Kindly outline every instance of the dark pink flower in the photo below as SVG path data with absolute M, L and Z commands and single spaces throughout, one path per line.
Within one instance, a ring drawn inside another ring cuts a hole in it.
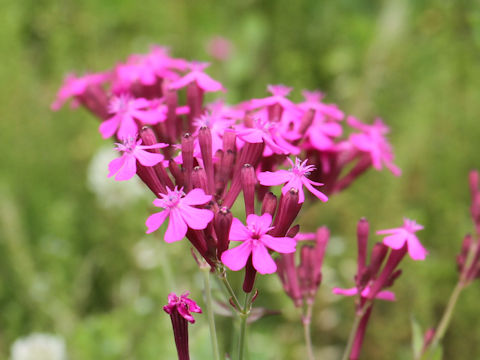
M 177 90 L 186 86 L 191 83 L 195 82 L 198 86 L 198 87 L 207 92 L 225 91 L 221 83 L 213 79 L 208 75 L 204 73 L 205 68 L 209 66 L 209 63 L 193 62 L 189 64 L 190 72 L 176 81 L 172 82 L 169 86 L 170 89 Z
M 380 171 L 384 165 L 396 176 L 401 176 L 401 171 L 393 162 L 394 157 L 392 149 L 385 136 L 389 132 L 389 128 L 383 123 L 381 119 L 376 119 L 373 125 L 366 125 L 350 115 L 347 120 L 348 124 L 354 128 L 361 130 L 363 133 L 352 134 L 349 139 L 351 144 L 360 151 L 369 154 L 374 168 Z
M 109 172 L 108 177 L 115 175 L 115 180 L 119 181 L 128 180 L 135 175 L 137 170 L 136 163 L 137 161 L 144 166 L 153 166 L 164 160 L 164 156 L 162 154 L 149 152 L 144 150 L 163 148 L 168 146 L 168 144 L 160 143 L 152 145 L 141 145 L 142 141 L 140 138 L 137 142 L 134 138 L 130 137 L 123 141 L 123 143 L 116 143 L 116 150 L 123 153 L 122 157 L 112 160 L 109 164 Z
M 168 304 L 163 307 L 164 311 L 169 314 L 172 315 L 173 312 L 177 311 L 184 319 L 193 324 L 195 321 L 191 313 L 202 313 L 202 310 L 198 304 L 192 299 L 188 298 L 189 292 L 186 292 L 179 297 L 174 293 L 170 293 L 168 296 Z
M 100 124 L 99 130 L 103 138 L 108 138 L 117 133 L 117 137 L 120 139 L 124 139 L 135 136 L 138 132 L 137 120 L 144 124 L 155 124 L 165 119 L 165 111 L 157 111 L 150 109 L 152 102 L 143 98 L 133 98 L 128 95 L 120 95 L 120 96 L 113 98 L 109 106 L 109 113 L 114 115 Z
M 356 287 L 352 288 L 345 289 L 339 288 L 333 288 L 332 292 L 335 294 L 339 295 L 348 296 L 356 296 L 358 293 L 358 289 L 359 288 Z M 384 290 L 379 292 L 378 292 L 375 297 L 376 298 L 383 300 L 390 301 L 395 301 L 395 295 L 392 291 Z M 370 287 L 368 286 L 362 290 L 361 297 L 367 299 L 370 293 Z
M 389 247 L 396 250 L 401 249 L 406 244 L 411 258 L 414 260 L 424 260 L 428 252 L 422 245 L 415 234 L 415 232 L 423 229 L 423 226 L 418 224 L 413 220 L 404 218 L 404 223 L 402 227 L 383 230 L 377 231 L 377 234 L 382 235 L 389 235 L 384 238 L 383 243 Z
M 259 273 L 264 274 L 273 273 L 278 269 L 267 249 L 269 248 L 280 253 L 294 253 L 297 242 L 293 239 L 288 237 L 274 237 L 267 234 L 271 229 L 272 217 L 268 212 L 260 216 L 251 213 L 247 218 L 247 226 L 243 225 L 241 221 L 234 217 L 230 230 L 229 237 L 230 241 L 243 241 L 241 245 L 228 250 L 222 254 L 221 259 L 223 263 L 233 271 L 237 271 L 243 268 L 251 255 L 253 266 Z
M 273 172 L 262 172 L 258 174 L 258 179 L 261 184 L 267 186 L 273 186 L 282 184 L 286 184 L 282 189 L 282 194 L 286 194 L 292 188 L 297 189 L 299 193 L 299 203 L 304 203 L 305 197 L 303 190 L 303 185 L 314 195 L 322 201 L 326 202 L 329 198 L 327 196 L 313 187 L 313 185 L 318 186 L 322 186 L 323 184 L 310 180 L 306 177 L 316 168 L 312 165 L 307 165 L 308 159 L 302 162 L 297 157 L 295 160 L 295 165 L 290 158 L 287 158 L 292 166 L 292 168 L 288 170 L 280 170 Z
M 165 241 L 170 242 L 179 241 L 186 235 L 188 227 L 197 230 L 205 229 L 215 215 L 212 211 L 205 209 L 199 209 L 193 206 L 202 205 L 208 202 L 212 199 L 212 195 L 206 195 L 202 189 L 197 188 L 192 190 L 187 194 L 183 193 L 183 189 L 178 190 L 176 186 L 174 190 L 167 188 L 167 194 L 159 194 L 161 198 L 156 199 L 152 202 L 156 206 L 165 209 L 158 213 L 152 214 L 146 221 L 147 233 L 151 233 L 158 229 L 169 216 L 169 224 L 165 236 Z
M 60 109 L 63 104 L 70 98 L 74 98 L 83 95 L 89 86 L 100 85 L 107 81 L 109 77 L 109 73 L 96 73 L 92 74 L 87 74 L 81 77 L 78 77 L 73 74 L 67 75 L 62 86 L 58 92 L 55 101 L 51 104 L 51 109 L 55 111 Z M 75 102 L 74 105 L 78 105 Z

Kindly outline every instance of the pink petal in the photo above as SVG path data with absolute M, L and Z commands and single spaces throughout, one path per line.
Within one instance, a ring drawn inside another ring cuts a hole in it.
M 265 213 L 261 216 L 259 216 L 255 214 L 252 214 L 248 215 L 247 220 L 247 226 L 250 228 L 255 228 L 259 230 L 258 232 L 260 233 L 264 233 L 270 230 L 270 226 L 272 222 L 272 218 L 271 214 L 267 213 Z
M 117 134 L 119 139 L 126 139 L 130 137 L 134 138 L 136 135 L 138 131 L 138 129 L 137 125 L 134 120 L 130 115 L 126 114 L 122 118 L 119 129 Z
M 233 219 L 229 234 L 229 240 L 232 241 L 242 241 L 246 240 L 250 238 L 250 234 L 248 229 L 247 228 L 241 221 L 236 218 L 233 218 Z
M 178 241 L 183 239 L 187 232 L 187 226 L 182 217 L 179 210 L 180 209 L 172 208 L 170 214 L 169 224 L 164 238 L 167 243 Z
M 269 274 L 273 273 L 277 270 L 277 266 L 268 252 L 266 248 L 263 244 L 257 244 L 252 251 L 253 254 L 252 259 L 253 267 L 261 274 Z
M 140 120 L 142 123 L 151 125 L 156 124 L 165 120 L 166 119 L 166 115 L 161 112 L 157 111 L 132 111 L 131 114 L 134 118 Z
M 344 289 L 340 288 L 333 288 L 332 291 L 334 294 L 346 296 L 354 296 L 358 294 L 358 289 L 355 287 L 353 288 Z
M 161 211 L 161 212 L 150 215 L 147 219 L 145 225 L 146 223 L 147 228 L 148 228 L 146 232 L 148 234 L 153 232 L 157 230 L 163 223 L 167 217 L 169 213 L 169 211 Z
M 376 234 L 380 235 L 387 234 L 393 234 L 398 233 L 398 232 L 403 230 L 403 228 L 392 228 L 390 229 L 386 229 L 377 231 Z
M 136 160 L 134 156 L 129 154 L 125 154 L 123 155 L 124 159 L 124 162 L 123 166 L 119 170 L 116 175 L 115 178 L 116 181 L 123 181 L 131 179 L 136 173 Z
M 413 260 L 424 260 L 428 252 L 427 251 L 422 245 L 416 236 L 412 234 L 408 236 L 408 251 L 410 255 Z
M 109 171 L 108 176 L 109 177 L 110 177 L 116 174 L 124 164 L 125 160 L 125 156 L 120 156 L 122 157 L 116 158 L 109 163 L 108 166 Z
M 332 122 L 322 123 L 321 128 L 322 132 L 330 136 L 334 137 L 341 136 L 343 130 L 341 125 L 337 123 Z
M 104 139 L 108 138 L 115 134 L 116 131 L 118 127 L 120 120 L 119 116 L 114 116 L 109 119 L 102 122 L 99 127 L 99 131 Z
M 234 248 L 228 250 L 223 253 L 221 257 L 221 261 L 229 268 L 234 271 L 237 271 L 245 267 L 247 261 L 251 253 L 251 242 L 247 241 Z
M 396 233 L 388 236 L 384 238 L 383 243 L 387 246 L 391 248 L 396 250 L 400 249 L 404 246 L 407 239 L 405 234 L 400 234 Z
M 273 186 L 282 184 L 288 182 L 294 176 L 295 176 L 292 172 L 285 170 L 279 170 L 275 172 L 260 172 L 257 177 L 260 184 L 267 186 Z
M 383 291 L 379 291 L 381 292 L 377 293 L 376 298 L 383 300 L 390 301 L 395 301 L 396 299 L 395 294 L 391 291 L 385 290 Z
M 146 166 L 153 166 L 163 161 L 164 157 L 162 154 L 157 153 L 153 153 L 143 150 L 136 148 L 133 152 L 134 157 L 143 165 Z
M 333 142 L 330 138 L 326 136 L 316 128 L 313 128 L 309 133 L 309 137 L 310 141 L 313 146 L 314 147 L 319 150 L 328 150 L 332 148 L 334 143 Z
M 296 245 L 296 241 L 292 238 L 288 237 L 273 237 L 269 235 L 263 235 L 260 239 L 264 245 L 271 249 L 280 253 L 291 253 L 295 252 Z
M 178 80 L 173 82 L 169 85 L 169 88 L 173 90 L 177 90 L 184 87 L 195 80 L 195 74 L 192 72 L 191 72 Z
M 323 193 L 316 189 L 311 185 L 311 181 L 306 178 L 303 178 L 302 181 L 306 188 L 314 195 L 319 199 L 324 202 L 328 201 L 328 197 L 324 194 Z
M 188 226 L 193 229 L 200 230 L 205 229 L 210 221 L 212 221 L 214 214 L 212 211 L 205 209 L 199 209 L 186 205 L 181 207 L 182 213 L 181 213 L 182 217 Z
M 212 199 L 212 195 L 206 195 L 203 189 L 198 188 L 194 188 L 196 189 L 191 190 L 185 197 L 181 199 L 182 204 L 191 205 L 200 205 L 204 204 L 208 202 Z
M 196 77 L 197 85 L 205 91 L 212 92 L 223 90 L 223 87 L 221 83 L 213 79 L 209 76 L 203 73 L 198 73 Z

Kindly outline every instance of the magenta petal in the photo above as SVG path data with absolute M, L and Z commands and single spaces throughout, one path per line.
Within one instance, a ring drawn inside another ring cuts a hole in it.
M 296 241 L 292 238 L 288 237 L 273 237 L 269 235 L 263 235 L 260 239 L 264 245 L 271 249 L 280 253 L 291 253 L 295 252 L 296 245 Z
M 116 182 L 117 181 L 123 181 L 131 179 L 136 173 L 136 160 L 134 156 L 130 154 L 125 154 L 123 155 L 124 159 L 124 163 L 123 166 L 117 173 L 115 177 Z
M 146 223 L 147 228 L 148 228 L 146 232 L 148 234 L 153 232 L 157 230 L 163 223 L 167 217 L 169 213 L 168 211 L 161 211 L 161 212 L 150 215 L 147 219 L 145 225 Z
M 193 229 L 200 230 L 205 229 L 210 221 L 212 221 L 214 214 L 212 211 L 205 209 L 199 209 L 186 205 L 184 206 L 182 206 L 182 217 L 188 226 Z
M 256 270 L 261 274 L 269 274 L 273 273 L 277 270 L 277 266 L 268 252 L 266 248 L 263 244 L 257 244 L 254 248 L 252 252 L 253 253 L 252 260 L 253 265 Z
M 108 166 L 109 171 L 108 176 L 109 177 L 110 177 L 116 174 L 120 169 L 123 165 L 125 161 L 125 157 L 124 156 L 120 156 L 122 157 L 116 158 L 109 163 Z
M 282 184 L 287 182 L 293 177 L 291 176 L 295 176 L 292 172 L 285 170 L 279 170 L 275 172 L 270 172 L 268 171 L 259 173 L 257 177 L 260 184 L 267 186 L 273 186 Z
M 240 245 L 234 248 L 228 250 L 223 253 L 221 257 L 222 262 L 229 268 L 234 271 L 237 271 L 245 267 L 247 261 L 251 253 L 251 241 L 245 241 Z
M 345 289 L 339 288 L 333 288 L 332 290 L 333 294 L 341 295 L 346 296 L 353 296 L 358 294 L 358 290 L 355 286 L 354 288 L 349 288 Z
M 134 138 L 136 135 L 138 131 L 138 129 L 137 125 L 131 116 L 127 114 L 125 114 L 122 119 L 120 125 L 118 132 L 118 138 L 121 139 L 126 139 L 130 137 Z
M 241 221 L 236 218 L 233 218 L 233 219 L 229 234 L 229 240 L 232 241 L 243 241 L 250 238 L 250 234 L 248 229 L 246 227 Z
M 183 204 L 192 205 L 200 205 L 204 204 L 208 202 L 212 199 L 212 195 L 206 195 L 203 189 L 199 188 L 196 188 L 192 190 L 182 198 L 182 202 Z
M 133 153 L 135 157 L 142 165 L 147 166 L 153 166 L 163 161 L 164 157 L 162 154 L 157 153 L 153 153 L 136 148 Z
M 319 150 L 328 150 L 332 148 L 334 144 L 332 140 L 321 132 L 320 132 L 318 128 L 314 128 L 309 133 L 309 137 L 310 141 L 315 148 Z
M 115 134 L 116 131 L 118 127 L 119 123 L 120 120 L 118 116 L 114 116 L 109 119 L 102 122 L 99 127 L 99 131 L 104 139 L 108 138 Z
M 424 260 L 428 252 L 427 251 L 421 244 L 417 237 L 414 235 L 409 235 L 408 240 L 408 251 L 410 255 L 413 260 Z
M 384 244 L 389 247 L 396 250 L 400 249 L 404 246 L 406 239 L 406 235 L 404 234 L 394 234 L 392 235 L 386 236 L 383 241 Z
M 169 223 L 167 230 L 165 234 L 165 241 L 169 243 L 177 241 L 182 240 L 186 234 L 187 230 L 187 226 L 182 217 L 178 209 L 173 207 L 170 212 L 170 216 Z
M 383 300 L 390 301 L 394 301 L 396 300 L 395 295 L 392 291 L 384 290 L 385 291 L 380 291 L 376 296 L 376 298 Z
M 169 88 L 173 90 L 177 90 L 184 87 L 195 80 L 195 76 L 194 73 L 191 72 L 178 80 L 173 82 L 169 85 Z
M 304 178 L 303 181 L 303 183 L 308 190 L 314 195 L 322 201 L 324 202 L 328 201 L 328 197 L 324 194 L 313 187 L 308 179 Z
M 265 213 L 261 216 L 259 216 L 255 214 L 250 214 L 247 218 L 247 226 L 251 229 L 256 228 L 258 231 L 258 233 L 266 233 L 269 229 L 270 231 L 270 226 L 272 222 L 272 218 L 271 214 L 267 213 Z
M 221 83 L 217 81 L 212 79 L 211 77 L 207 75 L 202 73 L 198 73 L 196 79 L 198 86 L 201 88 L 205 91 L 212 92 L 223 90 L 223 87 Z

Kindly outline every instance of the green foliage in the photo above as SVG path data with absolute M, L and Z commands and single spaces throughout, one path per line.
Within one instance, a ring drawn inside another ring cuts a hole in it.
M 327 251 L 324 283 L 315 308 L 312 329 L 316 354 L 323 359 L 337 359 L 352 322 L 353 303 L 330 296 L 331 286 L 352 286 L 355 223 L 362 216 L 369 218 L 373 230 L 400 225 L 402 216 L 416 218 L 426 229 L 419 234 L 431 254 L 425 263 L 404 262 L 404 273 L 395 286 L 398 302 L 376 306 L 365 342 L 363 359 L 409 359 L 411 331 L 407 314 L 415 313 L 422 325 L 435 326 L 456 281 L 454 258 L 464 234 L 470 230 L 467 172 L 478 166 L 480 71 L 477 54 L 480 48 L 480 6 L 468 1 L 315 1 L 142 1 L 78 1 L 28 0 L 4 2 L 0 6 L 0 106 L 1 110 L 0 233 L 0 357 L 5 359 L 15 338 L 37 331 L 58 333 L 65 337 L 71 359 L 152 359 L 176 357 L 169 320 L 161 309 L 169 292 L 189 290 L 202 306 L 201 282 L 185 241 L 167 246 L 155 235 L 144 240 L 144 222 L 151 210 L 149 194 L 125 206 L 106 208 L 87 185 L 88 165 L 103 143 L 97 133 L 95 119 L 83 111 L 50 113 L 49 105 L 66 71 L 104 70 L 133 52 L 145 52 L 151 43 L 167 44 L 175 55 L 210 61 L 204 47 L 214 34 L 231 39 L 236 50 L 230 62 L 213 61 L 211 73 L 229 89 L 228 100 L 233 102 L 264 95 L 266 84 L 284 83 L 294 87 L 297 100 L 301 89 L 319 88 L 348 113 L 369 121 L 379 115 L 392 127 L 391 140 L 404 175 L 398 179 L 385 172 L 371 171 L 344 193 L 302 213 L 300 221 L 306 231 L 327 223 L 335 237 Z M 252 359 L 300 359 L 304 355 L 299 317 L 274 275 L 260 279 L 258 306 L 282 310 L 283 314 L 265 318 L 251 326 L 249 348 Z M 463 294 L 443 344 L 444 359 L 479 358 L 478 287 L 472 286 Z M 209 359 L 208 322 L 201 317 L 191 329 L 193 359 Z M 231 319 L 219 317 L 220 341 L 228 350 L 233 343 Z M 144 246 L 161 260 L 150 262 L 145 259 Z M 240 275 L 234 274 L 234 283 L 241 284 Z

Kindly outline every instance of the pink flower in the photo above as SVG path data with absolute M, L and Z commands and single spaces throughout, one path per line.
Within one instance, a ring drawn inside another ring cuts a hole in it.
M 135 120 L 140 121 L 145 124 L 155 124 L 165 119 L 165 114 L 161 111 L 155 111 L 150 109 L 152 104 L 149 100 L 142 98 L 135 99 L 127 95 L 120 95 L 120 96 L 113 98 L 109 106 L 109 112 L 115 115 L 101 123 L 99 130 L 103 138 L 108 138 L 117 133 L 117 137 L 120 139 L 125 139 L 133 136 L 138 133 L 138 126 Z
M 209 92 L 224 91 L 224 89 L 221 83 L 213 79 L 208 75 L 204 73 L 204 69 L 210 65 L 207 63 L 192 62 L 189 66 L 191 71 L 186 75 L 170 84 L 170 89 L 177 90 L 184 87 L 193 82 L 196 82 L 198 86 L 205 91 Z
M 415 232 L 423 229 L 423 226 L 418 224 L 413 220 L 408 219 L 404 217 L 404 223 L 402 227 L 383 230 L 377 231 L 377 234 L 381 235 L 386 234 L 390 235 L 384 238 L 383 243 L 387 246 L 393 249 L 401 249 L 406 243 L 407 245 L 410 256 L 413 260 L 424 260 L 428 252 L 422 245 L 419 240 L 415 234 Z
M 168 304 L 163 307 L 164 311 L 169 314 L 171 314 L 176 311 L 186 320 L 193 324 L 195 320 L 190 312 L 198 313 L 202 313 L 200 306 L 193 300 L 188 298 L 189 292 L 186 292 L 179 297 L 174 293 L 170 293 L 168 296 Z
M 285 97 L 291 92 L 292 88 L 288 87 L 284 85 L 268 85 L 266 89 L 273 95 L 262 99 L 253 99 L 246 105 L 250 109 L 254 109 L 265 106 L 269 106 L 273 105 L 278 104 L 285 109 L 289 109 L 295 111 L 297 110 L 295 104 Z
M 313 187 L 313 185 L 318 186 L 322 186 L 323 184 L 310 180 L 306 177 L 316 168 L 312 165 L 306 165 L 308 159 L 302 162 L 299 158 L 295 158 L 295 165 L 289 157 L 287 159 L 293 167 L 288 170 L 280 170 L 273 172 L 262 172 L 258 174 L 258 179 L 261 185 L 272 186 L 286 183 L 282 190 L 282 194 L 286 194 L 291 188 L 297 189 L 299 193 L 299 203 L 304 203 L 305 197 L 303 190 L 303 185 L 314 195 L 322 201 L 326 202 L 329 198 L 327 196 Z
M 380 171 L 384 165 L 396 176 L 401 176 L 401 171 L 393 162 L 394 157 L 392 149 L 385 136 L 389 132 L 389 128 L 383 123 L 381 119 L 376 119 L 373 125 L 364 124 L 355 118 L 351 116 L 347 119 L 348 124 L 353 127 L 362 131 L 360 134 L 352 134 L 349 139 L 352 145 L 359 150 L 369 154 L 374 168 Z
M 335 294 L 339 295 L 348 296 L 354 296 L 358 294 L 358 290 L 355 286 L 354 288 L 343 289 L 339 288 L 333 288 L 332 292 Z M 395 301 L 395 295 L 392 291 L 384 290 L 379 292 L 378 292 L 375 298 L 388 301 Z M 363 298 L 368 298 L 368 296 L 370 292 L 370 286 L 366 286 L 362 291 L 361 296 Z
M 231 57 L 233 48 L 232 44 L 227 38 L 220 36 L 215 36 L 210 39 L 207 45 L 207 52 L 214 58 L 221 61 L 226 61 Z
M 221 257 L 222 262 L 233 271 L 237 271 L 244 268 L 251 254 L 253 266 L 259 273 L 264 274 L 274 273 L 277 269 L 276 265 L 268 251 L 267 247 L 280 253 L 291 253 L 295 252 L 296 242 L 294 239 L 287 237 L 274 237 L 267 234 L 273 227 L 270 226 L 272 222 L 272 217 L 268 212 L 260 216 L 251 213 L 247 218 L 247 226 L 243 225 L 240 220 L 234 217 L 230 230 L 229 237 L 230 241 L 244 241 L 241 245 L 224 252 Z
M 164 160 L 164 156 L 162 154 L 145 151 L 147 149 L 155 149 L 167 147 L 169 144 L 160 143 L 148 146 L 144 145 L 141 145 L 142 140 L 135 141 L 135 138 L 129 137 L 121 143 L 116 143 L 116 150 L 124 153 L 122 156 L 113 160 L 109 164 L 109 171 L 108 178 L 116 174 L 115 180 L 120 181 L 131 179 L 136 173 L 137 168 L 136 165 L 136 161 L 145 166 L 153 166 Z
M 330 104 L 325 104 L 321 102 L 323 95 L 320 91 L 309 91 L 303 90 L 302 94 L 306 100 L 298 105 L 302 109 L 306 111 L 310 109 L 315 110 L 315 118 L 317 119 L 319 116 L 326 117 L 329 119 L 339 121 L 343 119 L 344 115 L 342 111 L 338 109 L 336 105 Z
M 165 236 L 165 242 L 169 242 L 179 241 L 186 235 L 188 227 L 197 230 L 205 229 L 215 215 L 212 211 L 205 209 L 199 209 L 193 206 L 205 204 L 212 199 L 212 195 L 206 195 L 202 189 L 198 188 L 192 190 L 187 194 L 183 193 L 183 188 L 171 190 L 167 186 L 167 194 L 159 194 L 162 198 L 155 199 L 152 203 L 156 206 L 165 209 L 158 213 L 152 214 L 146 221 L 146 225 L 148 229 L 146 233 L 151 233 L 158 229 L 169 216 L 170 220 Z
M 57 94 L 56 100 L 51 104 L 51 109 L 55 111 L 59 110 L 63 105 L 69 98 L 83 95 L 89 86 L 100 85 L 109 79 L 109 74 L 105 73 L 96 73 L 94 74 L 88 74 L 81 77 L 78 77 L 72 74 L 68 75 L 65 79 L 63 84 Z

